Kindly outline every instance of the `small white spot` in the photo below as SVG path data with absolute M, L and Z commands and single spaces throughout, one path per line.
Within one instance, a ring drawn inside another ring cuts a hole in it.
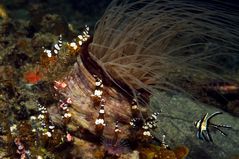
M 19 147 L 18 145 L 18 150 L 20 150 L 20 151 L 24 149 L 24 146 L 20 143 Z
M 75 50 L 78 48 L 76 43 L 74 42 L 70 43 L 69 46 L 73 48 Z
M 52 137 L 52 136 L 51 132 L 45 132 L 47 133 L 43 133 L 43 135 L 47 135 L 48 137 Z
M 58 54 L 58 50 L 54 49 L 54 53 L 57 54 Z
M 80 40 L 78 43 L 80 46 L 84 43 Z
M 15 124 L 10 127 L 10 131 L 12 132 L 16 130 L 17 130 L 17 125 Z
M 134 110 L 138 108 L 138 106 L 137 105 L 133 105 L 132 108 Z
M 95 123 L 96 125 L 100 125 L 100 124 L 104 126 L 105 126 L 104 119 L 96 119 Z
M 154 114 L 150 115 L 156 120 L 157 118 L 158 117 Z
M 121 132 L 121 130 L 119 129 L 115 129 L 115 132 Z
M 103 92 L 102 90 L 95 90 L 94 93 L 95 96 L 102 97 L 100 96 L 104 93 Z
M 66 106 L 61 108 L 64 110 L 67 110 L 69 108 Z
M 82 35 L 78 35 L 78 38 L 81 40 L 83 40 L 83 36 Z
M 50 125 L 49 128 L 50 129 L 54 129 L 56 127 L 54 125 Z
M 37 159 L 43 159 L 43 157 L 41 156 L 37 156 Z
M 143 134 L 145 136 L 151 136 L 151 135 L 150 131 L 144 131 Z
M 60 48 L 58 44 L 57 44 L 54 45 L 55 49 L 57 49 L 59 52 Z
M 95 83 L 96 86 L 100 86 L 102 83 L 101 79 L 100 81 L 96 82 Z
M 52 57 L 52 55 L 51 50 L 45 49 L 44 51 L 47 55 L 48 57 Z
M 40 114 L 39 116 L 38 114 L 38 119 L 44 119 L 44 115 Z
M 64 117 L 67 118 L 71 117 L 71 114 L 70 113 L 66 113 L 65 112 Z
M 42 114 L 46 114 L 48 112 L 46 110 L 42 110 L 41 112 Z
M 31 120 L 36 120 L 36 117 L 35 116 L 31 116 L 30 119 Z
M 104 109 L 100 109 L 99 113 L 102 114 L 106 113 L 105 112 Z
M 85 35 L 88 35 L 88 32 L 87 31 L 83 31 L 84 36 Z
M 44 108 L 42 106 L 37 109 L 40 111 L 44 109 Z
M 73 103 L 72 102 L 71 98 L 67 98 L 66 102 L 69 104 Z
M 150 129 L 154 128 L 153 127 L 153 125 L 149 123 L 147 124 Z

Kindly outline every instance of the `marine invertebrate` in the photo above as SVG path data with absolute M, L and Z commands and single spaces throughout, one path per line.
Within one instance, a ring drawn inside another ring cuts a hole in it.
M 186 92 L 181 81 L 189 81 L 194 83 L 221 78 L 226 79 L 225 73 L 228 72 L 228 67 L 220 64 L 222 58 L 230 60 L 238 55 L 235 48 L 239 47 L 237 43 L 238 39 L 238 32 L 235 33 L 234 19 L 238 19 L 238 17 L 228 12 L 217 14 L 212 9 L 218 10 L 221 6 L 200 4 L 196 5 L 191 2 L 186 3 L 173 1 L 159 0 L 124 1 L 114 0 L 110 5 L 103 16 L 97 24 L 93 37 L 85 36 L 78 36 L 79 42 L 68 43 L 69 49 L 65 51 L 77 55 L 77 61 L 69 73 L 59 80 L 66 84 L 62 89 L 57 89 L 58 92 L 66 98 L 70 98 L 72 102 L 68 112 L 71 114 L 71 121 L 65 125 L 69 129 L 79 138 L 82 134 L 76 132 L 86 132 L 94 136 L 102 136 L 109 138 L 115 134 L 113 125 L 117 120 L 121 126 L 121 138 L 130 138 L 131 134 L 130 127 L 136 125 L 135 121 L 141 124 L 136 131 L 143 135 L 142 141 L 145 141 L 144 137 L 153 137 L 148 129 L 155 128 L 156 123 L 151 119 L 155 119 L 157 114 L 153 114 L 152 118 L 148 118 L 150 110 L 147 109 L 151 95 L 157 90 L 162 90 L 170 92 Z M 223 34 L 225 25 L 232 29 L 226 29 L 227 34 Z M 62 124 L 62 122 L 56 119 L 55 123 Z M 174 154 L 170 152 L 171 157 L 175 158 Z M 221 21 L 222 17 L 226 24 Z
M 167 144 L 163 144 L 160 146 L 158 146 L 156 145 L 151 144 L 147 147 L 140 148 L 140 158 L 149 159 L 183 159 L 188 155 L 189 151 L 189 149 L 185 146 L 178 146 L 174 148 L 171 149 L 166 146 L 165 148 L 165 145 Z
M 129 2 L 122 3 L 115 1 L 111 4 L 106 12 L 97 25 L 93 40 L 89 47 L 89 52 L 93 59 L 97 61 L 103 70 L 107 72 L 109 76 L 117 81 L 122 81 L 137 93 L 137 89 L 144 89 L 151 92 L 153 88 L 167 90 L 167 91 L 180 90 L 180 85 L 176 83 L 182 78 L 196 82 L 200 77 L 200 80 L 216 79 L 223 76 L 217 74 L 218 70 L 224 71 L 223 65 L 219 66 L 218 61 L 214 58 L 229 58 L 236 55 L 234 48 L 238 48 L 238 45 L 234 38 L 236 38 L 234 32 L 233 21 L 239 19 L 228 12 L 224 12 L 215 18 L 215 13 L 203 4 L 194 5 L 193 2 L 183 3 L 184 2 L 161 1 L 156 0 L 151 2 L 142 0 L 137 2 L 127 3 Z M 226 31 L 226 37 L 220 33 L 224 27 L 224 23 L 219 20 L 222 16 L 226 19 L 232 20 L 228 24 L 229 29 L 232 25 L 232 29 Z M 192 12 L 187 12 L 187 7 L 191 8 Z M 215 9 L 220 9 L 219 6 L 214 5 Z
M 112 138 L 103 138 L 102 144 L 105 150 L 106 154 L 107 157 L 107 155 L 114 156 L 119 156 L 124 153 L 126 153 L 130 151 L 130 149 L 128 145 L 126 140 L 119 138 L 119 136 L 121 132 L 120 128 L 119 130 L 118 122 L 116 122 L 114 133 L 114 137 Z
M 102 100 L 100 106 L 99 115 L 95 121 L 95 128 L 96 132 L 101 134 L 102 133 L 103 133 L 104 128 L 106 125 L 105 121 L 105 117 L 103 116 L 105 116 L 105 112 L 104 107 L 105 102 L 106 101 Z
M 47 57 L 51 58 L 53 56 L 57 56 L 58 55 L 60 50 L 62 46 L 62 35 L 59 35 L 59 39 L 57 43 L 53 46 L 52 50 L 44 49 L 44 51 L 42 52 L 46 53 Z
M 43 74 L 39 69 L 39 67 L 35 68 L 33 71 L 29 71 L 25 73 L 24 74 L 24 79 L 25 79 L 27 83 L 34 84 L 38 83 L 41 79 L 42 81 L 43 75 Z
M 173 150 L 178 159 L 184 159 L 188 156 L 189 152 L 189 148 L 185 146 L 178 146 L 173 149 Z
M 14 141 L 14 142 L 17 147 L 17 152 L 20 156 L 20 159 L 25 159 L 30 157 L 30 151 L 25 149 L 25 147 L 22 142 L 21 142 L 19 138 L 15 138 Z
M 115 143 L 114 139 L 109 139 L 105 138 L 104 140 L 103 138 L 103 142 L 102 144 L 104 147 L 104 149 L 106 152 L 105 156 L 115 156 L 119 157 L 121 154 L 129 152 L 130 150 L 129 146 L 128 146 L 126 141 L 122 140 L 120 140 L 116 142 Z

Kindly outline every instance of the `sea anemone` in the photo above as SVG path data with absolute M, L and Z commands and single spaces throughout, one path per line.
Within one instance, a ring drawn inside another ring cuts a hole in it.
M 236 63 L 238 60 L 239 33 L 234 23 L 238 19 L 238 16 L 222 8 L 229 7 L 223 2 L 213 4 L 214 0 L 211 2 L 196 4 L 191 1 L 182 0 L 178 1 L 154 0 L 127 1 L 113 0 L 96 26 L 93 37 L 89 38 L 80 44 L 81 48 L 76 50 L 78 53 L 77 61 L 69 74 L 65 78 L 60 80 L 65 82 L 67 86 L 63 89 L 57 91 L 72 101 L 69 111 L 71 120 L 67 126 L 71 131 L 78 132 L 82 129 L 94 135 L 109 138 L 114 135 L 114 124 L 117 120 L 121 126 L 121 138 L 130 138 L 130 121 L 132 117 L 131 103 L 134 99 L 138 105 L 147 106 L 150 96 L 154 94 L 156 90 L 163 90 L 169 92 L 182 92 L 187 93 L 183 86 L 182 81 L 189 81 L 192 83 L 199 83 L 205 81 L 211 81 L 220 79 L 227 80 L 231 72 L 230 67 L 225 62 L 230 63 L 228 61 Z M 146 119 L 148 115 L 146 107 L 139 107 L 141 113 L 139 116 Z M 110 144 L 104 144 L 110 153 L 117 154 L 119 149 L 114 150 Z
M 121 82 L 127 84 L 136 96 L 138 89 L 143 89 L 151 93 L 156 89 L 164 90 L 168 91 L 183 90 L 178 83 L 183 79 L 195 82 L 206 80 L 213 80 L 223 78 L 223 73 L 228 73 L 224 61 L 228 63 L 233 62 L 233 57 L 238 56 L 238 32 L 234 23 L 238 21 L 238 17 L 228 10 L 224 10 L 227 6 L 223 4 L 212 1 L 207 3 L 196 3 L 189 1 L 178 1 L 156 0 L 150 1 L 146 0 L 136 1 L 122 1 L 116 0 L 113 1 L 97 24 L 94 34 L 93 41 L 89 47 L 90 56 L 94 59 L 112 80 Z M 224 5 L 224 9 L 222 9 L 222 5 Z
M 130 150 L 129 146 L 125 140 L 122 140 L 116 141 L 113 139 L 104 138 L 102 142 L 102 144 L 107 155 L 112 156 L 120 156 L 121 154 L 129 152 Z

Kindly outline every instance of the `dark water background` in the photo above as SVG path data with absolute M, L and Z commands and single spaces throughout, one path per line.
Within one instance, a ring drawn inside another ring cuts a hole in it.
M 12 18 L 21 19 L 30 19 L 32 15 L 40 14 L 37 12 L 44 12 L 44 14 L 48 13 L 49 14 L 57 14 L 63 17 L 67 22 L 71 22 L 75 21 L 75 23 L 82 24 L 87 24 L 93 26 L 94 24 L 100 17 L 104 12 L 105 8 L 107 7 L 111 0 L 103 0 L 101 1 L 93 0 L 42 0 L 1 0 L 0 3 L 4 5 L 7 9 L 9 13 Z
M 68 22 L 74 20 L 80 22 L 84 21 L 82 22 L 90 23 L 91 25 L 99 19 L 104 12 L 105 9 L 111 1 L 112 0 L 100 0 L 102 1 L 94 0 L 1 0 L 0 3 L 6 6 L 6 7 L 10 14 L 14 16 L 13 18 L 17 18 L 26 19 L 30 18 L 31 14 L 34 14 L 34 11 L 32 11 L 33 6 L 37 6 L 38 4 L 39 10 L 40 9 L 46 13 L 53 13 L 58 14 L 64 17 Z M 220 6 L 226 10 L 238 14 L 239 6 L 239 1 L 235 0 L 229 0 L 225 1 L 221 0 L 178 0 L 183 2 L 184 3 L 188 3 L 188 2 L 192 3 L 196 5 L 205 4 Z

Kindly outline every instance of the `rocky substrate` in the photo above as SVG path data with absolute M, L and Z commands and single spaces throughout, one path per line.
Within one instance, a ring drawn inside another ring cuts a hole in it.
M 222 159 L 239 158 L 239 118 L 233 116 L 225 112 L 224 111 L 222 115 L 218 115 L 210 121 L 216 124 L 224 124 L 232 126 L 232 129 L 223 129 L 228 136 L 224 136 L 219 132 L 210 132 L 215 143 L 209 143 L 205 141 L 199 140 L 196 136 L 196 129 L 194 126 L 194 122 L 202 118 L 205 113 L 209 113 L 209 115 L 217 111 L 223 111 L 219 109 L 211 106 L 201 104 L 188 98 L 178 95 L 170 96 L 163 93 L 158 93 L 152 100 L 152 110 L 157 111 L 162 110 L 161 115 L 159 115 L 158 124 L 158 128 L 155 132 L 155 136 L 161 139 L 163 134 L 167 135 L 166 136 L 166 142 L 170 145 L 177 145 L 181 144 L 185 145 L 190 148 L 190 152 L 188 158 L 191 159 L 200 159 L 204 158 L 211 159 Z

